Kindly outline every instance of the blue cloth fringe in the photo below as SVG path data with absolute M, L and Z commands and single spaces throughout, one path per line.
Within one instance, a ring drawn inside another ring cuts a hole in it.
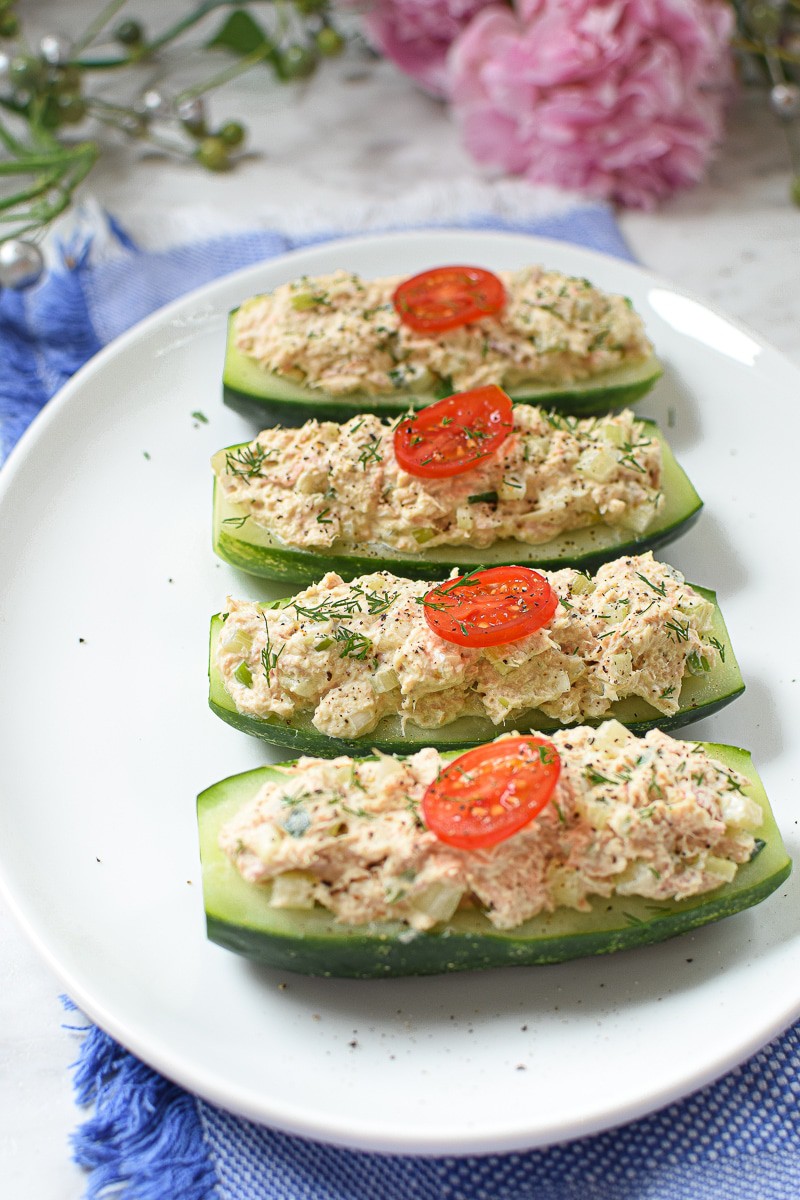
M 69 1026 L 83 1034 L 79 1057 L 73 1065 L 73 1083 L 77 1102 L 84 1106 L 93 1105 L 93 1112 L 71 1136 L 74 1160 L 90 1173 L 85 1200 L 101 1200 L 124 1189 L 126 1200 L 208 1200 L 217 1195 L 217 1178 L 208 1156 L 195 1098 L 142 1063 L 93 1024 L 82 1027 Z M 73 1003 L 64 997 L 65 1008 L 75 1009 Z

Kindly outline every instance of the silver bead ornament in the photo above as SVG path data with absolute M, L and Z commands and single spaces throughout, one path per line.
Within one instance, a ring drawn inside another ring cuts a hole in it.
M 156 89 L 149 89 L 144 93 L 136 107 L 141 114 L 147 117 L 158 119 L 166 119 L 174 116 L 174 108 L 172 99 Z
M 774 85 L 770 93 L 770 104 L 773 111 L 776 115 L 784 119 L 791 119 L 800 114 L 800 87 L 791 83 Z
M 38 246 L 22 239 L 12 239 L 0 244 L 0 287 L 15 290 L 23 290 L 36 284 L 40 279 L 44 271 L 44 258 Z
M 8 84 L 10 80 L 10 73 L 11 57 L 7 53 L 0 51 L 0 86 Z
M 69 61 L 72 51 L 72 46 L 67 38 L 57 35 L 50 34 L 42 37 L 39 44 L 39 52 L 41 57 L 48 65 L 56 67 L 64 66 Z
M 178 105 L 177 114 L 180 120 L 189 127 L 196 127 L 200 126 L 204 123 L 206 115 L 205 106 L 202 98 L 196 97 L 196 98 L 184 100 Z

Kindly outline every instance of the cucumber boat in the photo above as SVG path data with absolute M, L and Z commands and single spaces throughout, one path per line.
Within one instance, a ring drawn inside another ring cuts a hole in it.
M 675 457 L 662 432 L 653 421 L 644 420 L 648 435 L 661 443 L 665 505 L 646 531 L 639 533 L 617 526 L 598 524 L 564 533 L 545 543 L 534 545 L 506 539 L 485 548 L 440 546 L 411 555 L 380 543 L 353 545 L 341 543 L 321 552 L 288 546 L 252 518 L 245 506 L 232 502 L 218 484 L 217 473 L 224 471 L 227 456 L 242 448 L 234 445 L 221 450 L 211 460 L 215 470 L 212 537 L 214 551 L 225 561 L 250 574 L 281 582 L 311 584 L 327 571 L 335 571 L 345 579 L 380 570 L 421 579 L 439 580 L 454 571 L 465 573 L 479 566 L 521 565 L 538 569 L 555 570 L 569 565 L 590 572 L 611 559 L 656 548 L 670 542 L 689 529 L 699 516 L 703 502 Z
M 763 788 L 746 749 L 717 744 L 702 744 L 715 759 L 752 780 L 746 791 L 760 804 L 764 818 L 754 856 L 738 868 L 733 880 L 714 890 L 686 900 L 659 901 L 631 896 L 596 899 L 589 914 L 561 908 L 509 930 L 497 930 L 479 910 L 459 910 L 448 922 L 426 932 L 415 932 L 399 921 L 348 927 L 320 906 L 309 910 L 271 907 L 269 885 L 246 883 L 219 847 L 219 830 L 268 778 L 280 778 L 280 767 L 262 767 L 225 779 L 199 794 L 197 805 L 207 936 L 218 945 L 274 968 L 311 975 L 362 978 L 420 975 L 505 966 L 548 964 L 656 943 L 724 918 L 761 902 L 779 887 L 789 875 L 792 866 Z
M 223 399 L 227 406 L 260 423 L 260 429 L 272 424 L 297 427 L 310 419 L 343 422 L 364 412 L 371 412 L 383 417 L 393 417 L 424 406 L 453 393 L 456 389 L 446 383 L 430 391 L 413 391 L 397 389 L 383 396 L 357 392 L 333 396 L 320 389 L 303 386 L 267 370 L 254 358 L 236 347 L 234 328 L 237 308 L 229 316 L 223 375 Z M 664 370 L 654 355 L 644 360 L 627 364 L 589 379 L 561 386 L 532 382 L 506 389 L 513 400 L 547 406 L 566 414 L 588 416 L 628 406 L 650 391 Z
M 275 745 L 287 747 L 298 753 L 324 757 L 362 753 L 366 747 L 388 753 L 408 753 L 431 744 L 444 752 L 459 752 L 513 731 L 524 732 L 533 730 L 546 733 L 566 726 L 537 709 L 532 709 L 507 722 L 495 725 L 485 717 L 465 716 L 433 729 L 420 727 L 410 720 L 403 722 L 399 716 L 385 716 L 373 730 L 358 738 L 333 738 L 319 731 L 312 723 L 310 712 L 298 714 L 290 721 L 273 716 L 266 718 L 252 716 L 238 711 L 217 666 L 217 643 L 225 620 L 224 613 L 212 617 L 209 644 L 209 705 L 214 713 L 233 727 Z M 702 674 L 685 676 L 681 690 L 678 711 L 668 717 L 640 698 L 629 698 L 615 703 L 596 721 L 583 720 L 583 724 L 599 724 L 614 717 L 634 732 L 641 733 L 651 728 L 675 729 L 710 715 L 730 703 L 744 691 L 744 684 L 725 623 L 713 591 L 691 584 L 697 593 L 714 604 L 713 635 L 721 649 L 717 663 Z M 277 608 L 290 603 L 291 598 L 262 604 L 262 609 Z

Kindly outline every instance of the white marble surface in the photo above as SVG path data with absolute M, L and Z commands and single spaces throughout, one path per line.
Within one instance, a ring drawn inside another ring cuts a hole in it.
M 241 116 L 250 124 L 252 157 L 230 176 L 211 176 L 146 155 L 132 176 L 126 151 L 110 150 L 92 178 L 92 194 L 138 233 L 157 241 L 207 228 L 209 219 L 220 212 L 231 227 L 328 211 L 369 226 L 401 211 L 440 215 L 443 202 L 457 209 L 479 180 L 442 108 L 417 92 L 390 67 L 356 56 L 332 64 L 308 87 L 277 91 L 252 74 L 215 99 L 215 114 Z M 731 115 L 729 136 L 705 183 L 652 214 L 622 213 L 619 222 L 635 253 L 644 264 L 745 321 L 800 363 L 800 213 L 787 202 L 788 172 L 781 136 L 760 101 L 744 97 Z M 68 1139 L 80 1116 L 71 1099 L 68 1065 L 76 1055 L 76 1041 L 61 1028 L 60 983 L 28 943 L 8 911 L 0 903 L 0 955 L 4 984 L 0 992 L 0 1036 L 3 1046 L 0 1074 L 0 1167 L 4 1195 L 20 1200 L 76 1200 L 84 1194 L 84 1178 L 71 1162 Z M 486 191 L 511 211 L 540 202 L 521 185 L 486 185 Z M 96 11 L 97 4 L 87 0 L 57 6 L 62 27 L 71 29 L 79 13 Z M 38 1 L 27 6 L 45 27 L 55 7 Z

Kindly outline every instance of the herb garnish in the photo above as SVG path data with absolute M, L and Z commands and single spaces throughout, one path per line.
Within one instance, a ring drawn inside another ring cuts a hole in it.
M 261 660 L 267 682 L 269 683 L 271 671 L 275 668 L 280 657 L 285 647 L 285 642 L 278 651 L 273 651 L 270 638 L 268 622 L 266 613 L 261 613 L 265 626 L 265 634 L 266 638 L 265 645 L 261 652 Z
M 483 572 L 484 567 L 478 567 L 461 577 L 443 584 L 427 595 L 421 597 L 417 597 L 415 602 L 436 611 L 446 611 L 446 605 L 439 604 L 431 600 L 428 596 L 448 597 L 461 588 L 480 585 L 480 580 L 474 577 Z
M 226 454 L 226 470 L 228 474 L 239 477 L 248 478 L 263 477 L 261 467 L 275 465 L 273 461 L 269 461 L 270 455 L 274 452 L 272 448 L 263 447 L 259 443 L 242 447 Z
M 372 643 L 370 639 L 360 632 L 352 630 L 344 626 L 340 626 L 333 633 L 334 640 L 342 644 L 340 658 L 350 657 L 359 661 L 363 661 L 372 648 Z
M 656 584 L 639 572 L 635 572 L 636 576 L 644 583 L 654 591 L 663 597 L 666 597 L 666 583 L 664 582 Z
M 377 435 L 373 435 L 368 443 L 363 446 L 359 455 L 358 462 L 365 471 L 368 464 L 373 462 L 378 464 L 384 460 L 380 448 L 380 439 Z
M 725 658 L 726 646 L 717 638 L 713 636 L 708 638 L 709 644 L 717 650 L 720 656 L 721 662 L 725 663 Z

